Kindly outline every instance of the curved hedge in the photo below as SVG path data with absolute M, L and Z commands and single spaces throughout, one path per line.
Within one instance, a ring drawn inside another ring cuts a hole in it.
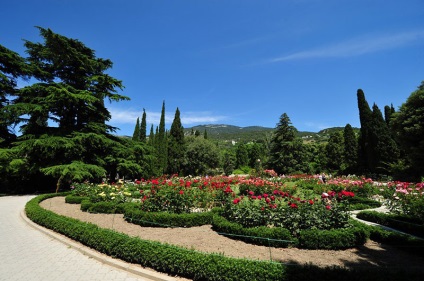
M 65 197 L 65 202 L 69 204 L 81 204 L 81 202 L 85 200 L 89 200 L 89 197 L 84 197 L 71 194 Z
M 40 201 L 59 195 L 57 194 L 49 194 L 36 197 L 29 201 L 25 208 L 27 216 L 36 223 L 69 237 L 105 254 L 110 255 L 131 263 L 136 263 L 162 272 L 185 277 L 195 280 L 221 280 L 225 281 L 248 280 L 285 280 L 285 266 L 279 263 L 231 258 L 216 254 L 209 254 L 152 241 L 143 240 L 110 230 L 101 228 L 91 223 L 85 223 L 78 220 L 58 215 L 39 206 Z
M 405 232 L 409 234 L 416 235 L 424 238 L 424 226 L 421 222 L 410 217 L 406 216 L 391 214 L 387 214 L 379 212 L 373 211 L 363 211 L 357 214 L 357 218 L 364 220 L 373 222 Z
M 126 221 L 143 226 L 147 226 L 166 227 L 187 227 L 200 226 L 212 223 L 213 212 L 192 213 L 186 214 L 177 214 L 162 212 L 147 212 L 135 209 L 127 209 L 124 214 L 124 217 Z
M 258 245 L 262 245 L 278 247 L 286 247 L 290 245 L 296 245 L 297 243 L 296 239 L 294 239 L 288 230 L 283 228 L 271 228 L 263 226 L 259 227 L 246 228 L 241 225 L 240 224 L 228 221 L 227 219 L 219 215 L 214 215 L 212 223 L 212 229 L 217 232 L 224 235 L 228 236 L 229 238 L 233 238 Z

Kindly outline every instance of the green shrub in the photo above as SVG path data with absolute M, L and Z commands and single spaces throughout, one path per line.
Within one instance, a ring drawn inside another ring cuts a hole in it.
M 356 196 L 348 199 L 348 201 L 350 204 L 350 210 L 360 210 L 376 208 L 381 207 L 381 203 L 377 201 L 370 199 L 362 197 L 358 197 Z
M 409 234 L 416 235 L 424 238 L 424 226 L 420 220 L 410 216 L 393 214 L 387 214 L 379 212 L 371 211 L 363 211 L 357 214 L 357 216 L 360 219 L 373 222 L 392 228 L 405 232 Z
M 367 234 L 365 230 L 361 228 L 353 227 L 343 229 L 321 230 L 303 230 L 300 232 L 299 243 L 299 248 L 314 249 L 344 249 L 351 248 L 359 246 L 364 245 L 367 239 Z
M 102 253 L 116 257 L 131 263 L 136 263 L 162 272 L 185 277 L 195 280 L 221 280 L 225 281 L 248 280 L 285 280 L 285 266 L 279 263 L 232 258 L 214 254 L 208 254 L 151 241 L 146 241 L 110 230 L 100 228 L 90 223 L 84 223 L 75 219 L 60 216 L 39 206 L 39 202 L 45 199 L 56 196 L 58 194 L 40 195 L 29 201 L 25 208 L 27 216 L 35 222 L 80 242 Z
M 244 227 L 240 224 L 229 221 L 223 217 L 216 214 L 213 218 L 212 226 L 214 230 L 220 234 L 225 235 L 231 238 L 260 245 L 272 246 L 277 247 L 286 247 L 290 245 L 296 245 L 296 239 L 293 238 L 288 230 L 280 227 L 270 228 L 265 226 L 255 227 Z
M 71 194 L 65 197 L 65 202 L 69 204 L 82 204 L 80 203 L 84 200 L 89 200 L 89 197 L 83 196 L 79 196 Z
M 213 213 L 211 212 L 194 213 L 184 214 L 178 214 L 163 212 L 146 212 L 133 208 L 131 209 L 129 208 L 125 211 L 124 216 L 125 220 L 132 223 L 143 226 L 170 227 L 190 227 L 211 224 L 212 220 Z

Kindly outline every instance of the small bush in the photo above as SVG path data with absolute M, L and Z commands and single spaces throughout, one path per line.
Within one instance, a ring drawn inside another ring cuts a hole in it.
M 364 245 L 367 239 L 367 233 L 364 229 L 356 227 L 352 227 L 343 229 L 321 230 L 304 230 L 300 232 L 299 243 L 299 247 L 309 249 L 344 249 L 356 247 L 362 245 Z
M 65 202 L 69 204 L 81 204 L 81 202 L 85 200 L 89 200 L 89 197 L 81 196 L 77 196 L 72 194 L 65 196 Z

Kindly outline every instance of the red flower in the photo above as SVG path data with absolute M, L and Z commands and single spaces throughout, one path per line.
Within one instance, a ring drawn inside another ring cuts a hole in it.
M 311 200 L 309 200 L 309 204 L 312 205 L 314 204 L 314 202 L 311 198 Z
M 241 199 L 239 198 L 237 198 L 233 200 L 234 205 L 235 204 L 238 204 L 239 203 Z
M 295 203 L 291 203 L 293 204 L 290 204 L 290 208 L 298 208 L 298 207 Z
M 326 205 L 326 209 L 329 210 L 331 209 L 331 206 L 330 205 Z
M 183 189 L 182 191 L 181 189 L 179 192 L 180 195 L 183 195 L 184 193 Z

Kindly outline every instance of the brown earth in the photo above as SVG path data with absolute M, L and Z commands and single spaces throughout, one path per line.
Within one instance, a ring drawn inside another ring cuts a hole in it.
M 308 250 L 293 248 L 277 248 L 253 245 L 225 237 L 212 230 L 210 225 L 188 228 L 164 228 L 142 227 L 125 221 L 122 214 L 92 214 L 80 211 L 80 205 L 65 203 L 64 197 L 55 197 L 41 202 L 41 206 L 58 214 L 99 225 L 100 227 L 107 228 L 146 240 L 158 241 L 204 252 L 217 253 L 227 256 L 260 260 L 272 260 L 289 264 L 303 264 L 308 263 L 322 267 L 328 266 L 355 267 L 400 267 L 404 269 L 422 268 L 424 264 L 424 258 L 413 256 L 393 247 L 369 241 L 363 246 L 356 248 L 344 250 Z

